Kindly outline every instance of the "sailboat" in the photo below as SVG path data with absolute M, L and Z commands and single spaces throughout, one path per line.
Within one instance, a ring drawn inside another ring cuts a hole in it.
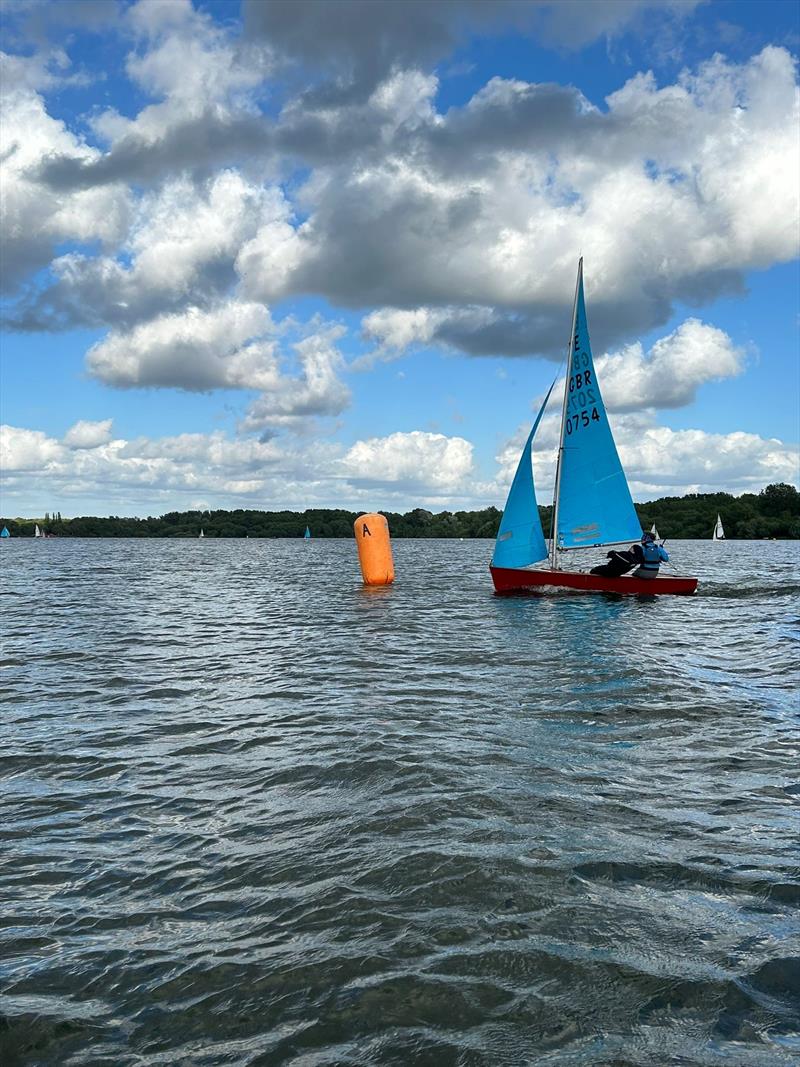
M 38 525 L 39 524 L 35 524 L 35 528 L 34 535 L 37 539 L 43 536 L 43 534 Z
M 4 538 L 8 538 L 11 536 L 9 531 L 7 527 L 3 525 L 2 531 L 0 531 L 0 537 Z
M 552 588 L 631 594 L 692 594 L 697 589 L 697 578 L 659 575 L 653 580 L 630 576 L 608 577 L 564 566 L 565 554 L 580 549 L 630 544 L 641 540 L 642 532 L 610 428 L 594 368 L 587 325 L 583 286 L 583 259 L 578 268 L 564 388 L 550 544 L 545 541 L 539 516 L 531 462 L 532 444 L 555 383 L 551 385 L 524 446 L 500 524 L 490 571 L 496 592 L 501 593 Z
M 205 537 L 203 529 L 201 527 L 201 529 L 198 536 L 199 538 L 203 538 Z
M 306 540 L 311 539 L 311 534 L 309 526 L 307 526 L 304 533 L 304 539 Z
M 718 514 L 714 529 L 712 535 L 712 540 L 717 541 L 726 539 L 720 515 Z
M 650 531 L 653 536 L 655 540 L 660 540 L 660 536 L 655 523 L 653 524 Z

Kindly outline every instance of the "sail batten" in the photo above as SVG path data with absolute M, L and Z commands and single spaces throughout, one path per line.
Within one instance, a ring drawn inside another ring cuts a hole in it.
M 612 547 L 620 545 L 630 545 L 632 538 L 627 537 L 622 540 L 616 541 L 610 541 L 594 542 L 569 546 L 561 546 L 559 551 L 565 553 L 593 548 Z
M 538 510 L 532 467 L 532 444 L 541 419 L 555 383 L 553 382 L 543 402 L 526 441 L 508 496 L 498 532 L 492 564 L 498 567 L 520 568 L 545 559 L 548 554 Z

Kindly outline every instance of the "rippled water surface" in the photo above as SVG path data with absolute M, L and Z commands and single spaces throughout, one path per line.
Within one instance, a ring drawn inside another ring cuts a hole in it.
M 673 543 L 673 560 L 702 579 L 696 598 L 494 597 L 488 573 L 490 542 L 395 541 L 398 581 L 392 589 L 364 590 L 351 541 L 11 540 L 0 545 L 3 580 L 0 776 L 0 1063 L 19 1064 L 488 1065 L 779 1065 L 800 1063 L 800 906 L 797 545 L 777 542 Z

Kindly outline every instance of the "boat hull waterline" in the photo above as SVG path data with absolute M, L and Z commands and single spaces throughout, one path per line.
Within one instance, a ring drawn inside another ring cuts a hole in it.
M 698 581 L 697 577 L 659 575 L 652 579 L 643 579 L 626 575 L 615 577 L 597 575 L 584 571 L 573 571 L 557 569 L 517 569 L 489 566 L 496 593 L 501 594 L 528 591 L 543 591 L 547 589 L 565 589 L 581 592 L 602 592 L 626 595 L 691 595 L 696 592 Z

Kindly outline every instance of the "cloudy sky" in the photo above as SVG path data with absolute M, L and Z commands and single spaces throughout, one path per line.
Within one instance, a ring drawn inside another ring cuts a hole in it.
M 772 481 L 797 482 L 800 162 L 797 67 L 800 33 L 795 3 L 712 0 L 370 0 L 2 0 L 2 419 L 3 515 L 154 514 L 187 507 L 454 509 L 502 505 L 530 422 L 565 353 L 578 256 L 584 255 L 588 319 L 600 381 L 635 500 L 695 491 L 757 491 Z M 558 401 L 542 424 L 534 459 L 541 498 L 547 499 L 558 432 Z

